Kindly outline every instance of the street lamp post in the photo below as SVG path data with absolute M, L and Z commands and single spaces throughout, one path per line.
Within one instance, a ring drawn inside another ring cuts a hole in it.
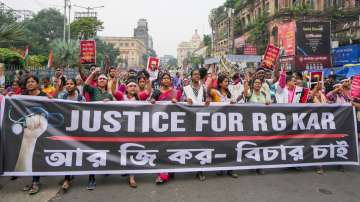
M 64 19 L 63 34 L 63 39 L 64 43 L 66 39 L 66 17 L 67 15 L 66 14 L 67 0 L 64 0 Z

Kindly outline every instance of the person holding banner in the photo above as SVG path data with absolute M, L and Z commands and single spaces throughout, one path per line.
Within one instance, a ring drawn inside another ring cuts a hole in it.
M 111 93 L 111 89 L 107 89 L 108 79 L 104 74 L 100 74 L 98 77 L 97 82 L 97 87 L 92 87 L 91 84 L 92 81 L 95 76 L 99 74 L 100 70 L 100 68 L 96 68 L 95 71 L 92 72 L 86 80 L 85 82 L 84 91 L 85 92 L 89 93 L 90 97 L 90 101 L 111 101 L 114 99 Z
M 230 86 L 229 84 L 229 89 L 233 100 L 238 100 L 238 102 L 243 102 L 243 96 L 244 86 L 241 78 L 240 73 L 239 74 L 238 72 L 234 74 L 232 78 L 233 83 Z
M 328 100 L 329 100 L 329 103 L 335 103 L 340 104 L 349 103 L 351 99 L 350 98 L 349 94 L 346 91 L 346 89 L 349 87 L 345 86 L 348 84 L 343 82 L 342 84 L 336 84 L 333 86 L 334 90 L 333 90 L 326 95 Z
M 217 89 L 210 89 L 210 96 L 212 100 L 212 102 L 234 102 L 232 99 L 231 93 L 228 87 L 229 85 L 229 80 L 224 74 L 220 74 L 218 77 L 217 81 L 218 85 Z
M 263 68 L 264 67 L 257 68 L 256 72 L 254 76 L 255 78 L 259 78 L 261 80 L 262 84 L 261 88 L 262 90 L 266 95 L 268 100 L 270 99 L 271 101 L 271 88 L 279 79 L 279 71 L 277 66 L 276 66 L 272 68 L 274 69 L 274 74 L 273 78 L 271 78 L 272 76 L 271 71 L 272 70 Z
M 120 101 L 130 101 L 134 102 L 139 101 L 138 91 L 139 87 L 137 83 L 136 82 L 136 77 L 132 77 L 128 78 L 125 84 L 126 84 L 126 90 L 122 100 L 117 100 Z M 135 176 L 133 175 L 129 175 L 129 186 L 133 188 L 137 188 L 137 184 L 135 180 Z
M 289 104 L 294 103 L 306 103 L 307 101 L 307 97 L 306 92 L 309 92 L 305 88 L 297 86 L 295 77 L 292 75 L 286 75 L 286 71 L 284 70 L 283 70 L 280 77 L 278 86 L 276 90 L 276 99 L 277 103 Z M 303 98 L 306 97 L 306 99 Z
M 246 103 L 251 103 L 268 104 L 266 105 L 271 104 L 271 100 L 270 99 L 263 90 L 262 88 L 263 84 L 261 79 L 257 78 L 255 78 L 253 82 L 251 82 L 252 87 L 248 87 L 250 82 L 246 80 L 244 83 L 244 95 Z
M 309 96 L 309 98 L 308 98 L 310 103 L 326 104 L 328 102 L 326 96 L 322 93 L 323 87 L 322 89 L 322 84 L 319 80 L 318 83 L 314 86 L 313 87 L 313 88 Z
M 154 90 L 151 98 L 151 102 L 154 103 L 156 102 L 154 101 L 171 101 L 175 103 L 179 101 L 180 100 L 182 95 L 181 92 L 172 87 L 171 76 L 168 72 L 164 72 L 160 77 L 160 82 L 161 86 L 160 89 L 156 89 Z
M 210 104 L 210 98 L 207 96 L 208 94 L 205 86 L 201 84 L 200 79 L 200 73 L 199 69 L 196 68 L 192 70 L 190 74 L 191 78 L 191 84 L 183 87 L 183 95 L 182 100 L 190 105 L 197 104 L 195 105 L 200 105 L 205 102 L 206 107 Z M 203 181 L 206 179 L 204 174 L 201 171 L 196 174 L 197 178 L 201 181 Z
M 65 91 L 58 94 L 58 99 L 69 100 L 73 101 L 84 102 L 86 101 L 84 96 L 81 95 L 77 88 L 75 79 L 67 79 L 65 85 Z M 62 188 L 64 192 L 68 191 L 69 187 L 70 189 L 70 184 L 74 177 L 69 175 L 66 175 L 62 183 Z
M 91 102 L 102 101 L 112 101 L 115 99 L 114 98 L 111 92 L 111 89 L 107 89 L 108 81 L 107 77 L 103 74 L 99 75 L 100 69 L 101 68 L 96 68 L 88 77 L 85 82 L 84 88 L 84 92 L 85 92 L 89 93 Z M 89 190 L 93 190 L 96 188 L 96 184 L 95 175 L 89 175 L 89 179 L 87 189 Z M 98 74 L 97 80 L 97 87 L 94 87 L 90 86 L 92 81 Z
M 191 84 L 184 87 L 183 90 L 183 99 L 181 99 L 191 105 L 194 104 L 202 104 L 203 102 L 207 102 L 208 105 L 210 101 L 207 96 L 208 95 L 206 90 L 207 90 L 200 82 L 200 74 L 199 69 L 193 69 L 191 72 L 190 77 L 191 75 Z
M 76 86 L 80 94 L 80 95 L 84 95 L 83 92 L 83 86 L 84 88 L 83 82 L 84 82 L 81 77 L 82 76 L 78 75 L 75 77 L 76 81 Z
M 151 94 L 152 94 L 152 88 L 150 78 L 150 74 L 145 70 L 141 70 L 143 71 L 138 72 L 138 81 L 139 89 L 138 96 L 140 100 L 145 101 L 149 99 Z
M 174 103 L 178 102 L 181 98 L 182 94 L 181 95 L 181 91 L 176 90 L 172 85 L 172 81 L 170 73 L 166 72 L 165 72 L 159 77 L 160 79 L 161 88 L 159 89 L 154 90 L 150 100 L 153 105 L 157 101 L 170 101 Z M 169 175 L 169 173 L 160 173 L 156 178 L 155 182 L 159 185 L 169 181 L 170 177 L 172 177 L 173 173 Z
M 210 95 L 212 102 L 225 102 L 233 104 L 237 103 L 236 102 L 236 101 L 232 99 L 232 96 L 229 90 L 229 80 L 226 75 L 222 74 L 221 73 L 218 77 L 217 81 L 218 87 L 217 89 L 211 89 L 210 91 Z M 239 178 L 238 177 L 237 173 L 234 173 L 233 170 L 231 170 L 227 171 L 227 173 L 230 177 L 237 178 Z M 223 175 L 224 172 L 223 171 L 216 173 L 219 175 Z
M 309 96 L 308 101 L 310 103 L 323 104 L 327 104 L 327 102 L 328 102 L 326 97 L 322 92 L 322 84 L 319 80 L 318 83 L 314 86 L 313 87 Z M 318 166 L 316 169 L 316 173 L 320 175 L 322 175 L 324 174 L 324 170 L 322 166 Z
M 324 84 L 325 88 L 325 92 L 326 94 L 332 91 L 333 89 L 334 91 L 333 87 L 336 83 L 336 75 L 329 75 L 328 80 L 327 78 Z
M 18 80 L 14 80 L 13 82 L 12 80 L 12 84 L 10 88 L 9 86 L 6 90 L 3 91 L 3 95 L 20 95 L 22 92 L 19 81 Z
M 110 67 L 108 75 L 108 87 L 110 87 L 111 91 L 116 91 L 114 90 L 118 89 L 118 84 L 119 86 L 118 79 L 116 76 L 117 71 L 115 67 Z
M 78 71 L 80 76 L 83 81 L 86 81 L 89 76 L 95 71 L 96 67 L 96 65 L 91 65 L 90 68 L 90 75 L 88 75 L 88 76 L 84 73 L 83 68 L 81 64 L 79 64 L 78 67 Z M 96 88 L 97 86 L 97 81 L 98 73 L 94 75 L 90 83 L 90 86 Z M 86 99 L 87 102 L 91 101 L 90 100 L 90 94 L 88 92 L 84 92 L 84 90 L 83 88 L 85 84 L 82 87 L 82 94 Z
M 250 81 L 247 79 L 245 80 L 244 85 L 244 93 L 245 102 L 248 103 L 260 104 L 264 104 L 268 105 L 271 104 L 271 100 L 270 99 L 263 90 L 262 85 L 263 87 L 263 83 L 261 79 L 255 77 L 254 81 L 252 82 L 248 82 Z M 261 175 L 265 174 L 265 171 L 262 169 L 256 169 L 256 172 Z M 249 87 L 249 83 L 250 83 L 251 83 L 251 87 Z
M 37 129 L 44 131 L 45 125 L 47 125 L 46 119 L 44 124 L 43 117 L 44 116 L 36 117 L 40 115 L 36 115 L 27 118 L 27 124 L 31 124 L 32 122 L 35 127 L 34 123 L 36 119 L 40 119 L 40 123 L 38 128 L 30 127 L 26 127 L 27 129 L 28 137 L 32 138 L 23 139 L 22 146 L 20 152 L 19 157 L 17 161 L 16 168 L 17 171 L 24 171 L 25 167 L 29 167 L 30 171 L 32 171 L 32 166 L 27 165 L 28 162 L 32 162 L 33 155 L 37 138 L 38 137 L 36 133 Z M 47 94 L 40 90 L 39 80 L 36 76 L 30 75 L 25 79 L 26 89 L 22 95 L 33 96 L 38 96 L 47 97 Z M 40 190 L 40 176 L 33 176 L 31 185 L 26 185 L 23 189 L 23 191 L 27 191 L 31 195 L 37 194 Z M 23 147 L 23 145 L 28 145 L 28 148 Z M 26 140 L 33 140 L 29 141 Z M 28 152 L 21 152 L 26 151 Z M 25 134 L 25 129 L 24 132 Z

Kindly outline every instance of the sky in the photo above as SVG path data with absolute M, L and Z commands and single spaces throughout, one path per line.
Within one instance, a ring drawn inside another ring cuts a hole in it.
M 215 8 L 223 4 L 225 0 L 71 0 L 72 4 L 87 7 L 94 7 L 103 6 L 105 7 L 97 10 L 98 14 L 98 18 L 104 22 L 104 30 L 98 34 L 101 36 L 114 36 L 129 37 L 133 36 L 133 31 L 137 24 L 138 19 L 143 18 L 148 19 L 149 33 L 153 38 L 154 44 L 154 48 L 158 55 L 161 56 L 168 54 L 172 55 L 176 57 L 176 50 L 179 43 L 190 40 L 196 28 L 200 35 L 212 33 L 209 24 L 208 19 L 211 9 Z M 0 0 L 2 2 L 15 9 L 24 9 L 31 10 L 36 12 L 44 8 L 54 7 L 63 12 L 64 0 Z M 73 6 L 72 11 L 85 11 L 85 9 L 79 8 Z

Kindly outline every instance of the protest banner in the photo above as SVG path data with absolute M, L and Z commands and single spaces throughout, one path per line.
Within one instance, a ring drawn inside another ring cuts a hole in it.
M 294 56 L 296 52 L 296 39 L 295 35 L 296 31 L 296 23 L 295 21 L 291 21 L 291 22 L 284 23 L 279 25 L 278 28 L 278 39 L 280 48 L 284 49 L 284 54 L 281 56 Z
M 245 45 L 244 51 L 244 55 L 256 55 L 257 53 L 257 48 L 255 46 L 251 45 Z
M 1 146 L 2 171 L 9 176 L 110 174 L 209 171 L 293 167 L 332 165 L 359 165 L 357 135 L 353 106 L 349 105 L 269 105 L 271 106 L 245 104 L 241 105 L 217 104 L 208 106 L 162 103 L 154 105 L 135 102 L 114 102 L 82 103 L 67 101 L 13 96 L 5 99 L 5 106 L 2 111 Z
M 95 64 L 96 62 L 96 41 L 94 40 L 81 40 L 80 43 L 80 63 L 83 64 Z
M 280 52 L 280 48 L 277 47 L 271 44 L 270 43 L 267 47 L 266 52 L 265 50 L 264 58 L 262 62 L 262 67 L 270 69 L 274 69 L 273 68 L 276 64 L 276 62 L 279 56 Z
M 148 71 L 155 71 L 160 69 L 160 62 L 159 58 L 153 57 L 150 56 L 148 59 L 147 67 Z
M 351 97 L 353 98 L 360 99 L 360 76 L 358 75 L 359 76 L 354 76 L 352 81 L 351 92 Z
M 297 71 L 312 70 L 321 70 L 325 68 L 329 68 L 332 66 L 331 63 L 331 25 L 330 21 L 324 21 L 316 20 L 308 21 L 304 20 L 300 20 L 296 22 L 297 33 L 296 31 L 296 68 Z

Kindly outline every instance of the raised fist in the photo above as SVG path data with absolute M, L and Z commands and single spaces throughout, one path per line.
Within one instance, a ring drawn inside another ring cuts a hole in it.
M 35 139 L 39 138 L 46 130 L 48 126 L 48 120 L 42 115 L 36 114 L 32 116 L 26 118 L 26 127 L 24 130 L 24 138 L 28 138 Z

